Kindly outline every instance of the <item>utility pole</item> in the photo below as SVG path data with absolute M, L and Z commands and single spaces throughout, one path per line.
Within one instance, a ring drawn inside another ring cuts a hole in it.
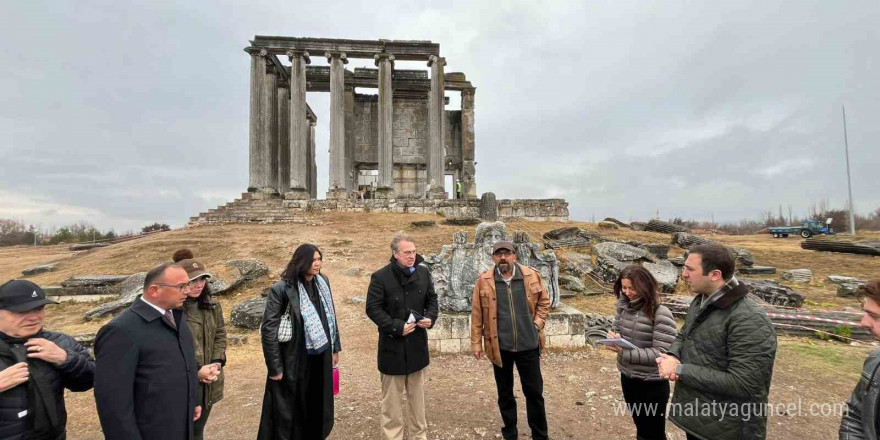
M 848 144 L 845 111 L 845 106 L 842 105 L 843 116 L 843 120 L 845 143 L 846 164 L 847 170 L 848 193 L 849 197 L 849 226 L 851 235 L 855 235 L 854 212 L 854 207 L 852 194 L 851 176 L 848 149 Z

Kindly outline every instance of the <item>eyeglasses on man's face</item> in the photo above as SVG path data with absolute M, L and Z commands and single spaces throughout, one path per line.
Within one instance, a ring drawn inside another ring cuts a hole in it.
M 180 292 L 183 292 L 189 290 L 190 286 L 190 285 L 189 281 L 188 283 L 184 283 L 173 285 L 162 283 L 156 283 L 155 285 L 161 286 L 177 290 Z
M 494 256 L 507 257 L 514 255 L 515 255 L 515 252 L 512 252 L 508 250 L 501 250 L 497 251 L 493 254 Z

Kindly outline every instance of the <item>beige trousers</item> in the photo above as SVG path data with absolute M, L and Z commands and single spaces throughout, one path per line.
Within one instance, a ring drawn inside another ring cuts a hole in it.
M 427 367 L 417 372 L 407 375 L 390 375 L 380 374 L 382 388 L 381 393 L 381 400 L 382 410 L 381 421 L 384 439 L 391 440 L 404 440 L 404 420 L 409 440 L 427 440 L 427 425 L 425 413 L 424 384 Z M 406 404 L 406 417 L 404 418 L 404 404 Z

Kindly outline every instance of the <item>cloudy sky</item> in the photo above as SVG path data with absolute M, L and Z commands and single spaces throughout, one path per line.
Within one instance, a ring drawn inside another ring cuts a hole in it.
M 48 226 L 82 220 L 121 232 L 157 221 L 180 227 L 192 215 L 231 200 L 247 188 L 249 59 L 242 49 L 255 34 L 362 39 L 420 39 L 439 43 L 449 72 L 463 71 L 476 87 L 477 191 L 493 191 L 501 198 L 566 197 L 573 220 L 614 216 L 626 220 L 681 217 L 731 222 L 790 205 L 800 215 L 821 198 L 842 209 L 847 201 L 841 106 L 846 106 L 855 209 L 865 214 L 880 206 L 880 3 L 874 0 L 659 2 L 638 1 L 538 2 L 395 2 L 160 1 L 29 0 L 5 2 L 0 27 L 0 216 Z M 318 115 L 319 195 L 327 191 L 329 129 L 329 94 L 309 93 L 307 100 Z M 458 109 L 458 94 L 450 94 L 453 109 Z M 312 57 L 315 65 L 326 65 L 326 59 Z M 399 63 L 398 68 L 415 68 L 419 64 Z

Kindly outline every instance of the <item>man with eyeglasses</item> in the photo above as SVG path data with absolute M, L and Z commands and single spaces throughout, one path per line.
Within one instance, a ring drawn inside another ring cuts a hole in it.
M 543 380 L 540 368 L 540 352 L 544 344 L 543 328 L 549 313 L 550 303 L 549 295 L 538 272 L 531 268 L 517 264 L 517 254 L 513 243 L 509 241 L 499 241 L 494 244 L 492 257 L 495 266 L 479 276 L 474 287 L 472 302 L 471 344 L 474 357 L 480 361 L 484 355 L 492 362 L 496 384 L 499 408 L 503 422 L 502 435 L 505 440 L 518 439 L 516 400 L 514 394 L 513 369 L 516 365 L 526 402 L 528 424 L 534 440 L 548 439 L 548 432 L 543 392 Z
M 414 440 L 426 440 L 428 431 L 425 410 L 424 386 L 426 377 L 425 370 L 429 363 L 429 358 L 427 330 L 432 328 L 438 317 L 438 299 L 434 289 L 431 273 L 425 266 L 419 264 L 424 260 L 417 254 L 413 237 L 404 233 L 396 233 L 390 244 L 392 255 L 389 264 L 372 274 L 366 300 L 366 314 L 378 327 L 378 347 L 377 362 L 381 383 L 381 418 L 382 438 L 388 440 L 403 440 L 406 429 L 406 438 Z
M 106 439 L 134 440 L 145 439 L 190 440 L 193 435 L 193 421 L 199 418 L 202 409 L 197 404 L 197 368 L 192 337 L 180 308 L 186 298 L 189 278 L 185 269 L 177 264 L 167 263 L 150 270 L 145 276 L 143 295 L 128 309 L 101 328 L 96 337 L 95 346 L 96 361 L 95 396 L 99 418 Z

